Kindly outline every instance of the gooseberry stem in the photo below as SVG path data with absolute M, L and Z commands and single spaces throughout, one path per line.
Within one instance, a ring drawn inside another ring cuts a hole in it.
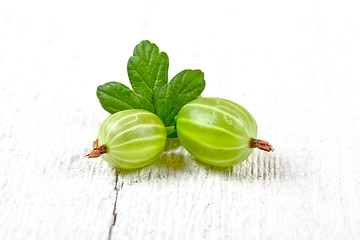
M 252 138 L 250 147 L 253 148 L 257 148 L 264 151 L 269 152 L 275 151 L 274 150 L 274 149 L 270 143 L 266 141 L 257 139 L 253 139 Z
M 99 147 L 98 143 L 98 139 L 95 139 L 97 140 L 93 142 L 93 147 L 92 151 L 89 154 L 85 155 L 89 158 L 96 158 L 107 152 L 107 149 L 105 145 L 103 145 Z
M 167 128 L 166 126 L 167 137 L 170 138 L 176 138 L 177 136 L 177 131 L 175 126 L 168 126 Z

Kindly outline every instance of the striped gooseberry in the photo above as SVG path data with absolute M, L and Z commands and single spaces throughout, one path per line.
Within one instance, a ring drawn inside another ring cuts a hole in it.
M 188 152 L 189 152 L 199 160 L 212 165 L 224 167 L 231 166 L 244 161 L 252 152 L 255 147 L 267 151 L 273 151 L 272 147 L 268 142 L 256 139 L 257 135 L 257 125 L 254 118 L 246 109 L 239 105 L 228 100 L 217 98 L 198 98 L 186 104 L 179 112 L 176 119 L 176 126 L 178 137 L 180 141 Z
M 139 168 L 152 163 L 159 158 L 165 148 L 166 138 L 166 129 L 163 123 L 159 117 L 152 113 L 141 109 L 130 109 L 115 113 L 110 116 L 101 124 L 97 138 L 93 145 L 93 150 L 87 156 L 90 158 L 98 157 L 100 156 L 112 166 L 117 168 L 130 169 Z

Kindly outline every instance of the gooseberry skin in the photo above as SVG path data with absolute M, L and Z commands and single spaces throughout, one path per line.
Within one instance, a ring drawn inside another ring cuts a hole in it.
M 252 152 L 251 141 L 257 137 L 257 127 L 256 122 L 252 115 L 244 108 L 238 104 L 225 99 L 215 98 L 198 98 L 186 104 L 179 112 L 176 121 L 177 134 L 180 141 L 186 150 L 199 160 L 208 164 L 223 167 L 231 166 L 239 163 L 245 160 Z
M 165 148 L 166 138 L 166 129 L 163 123 L 159 117 L 152 113 L 141 109 L 131 109 L 118 112 L 110 116 L 101 124 L 98 135 L 98 140 L 99 146 L 106 145 L 106 152 L 100 156 L 111 165 L 117 168 L 130 169 L 143 167 L 152 163 L 159 158 Z

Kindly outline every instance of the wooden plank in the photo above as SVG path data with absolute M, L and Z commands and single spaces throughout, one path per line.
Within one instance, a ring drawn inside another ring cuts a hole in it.
M 90 117 L 77 110 L 79 106 L 62 104 L 62 96 L 66 95 L 66 85 L 61 87 L 47 96 L 41 90 L 32 89 L 23 82 L 26 87 L 16 84 L 1 91 L 1 100 L 4 104 L 5 109 L 0 126 L 2 130 L 1 138 L 0 185 L 0 231 L 1 239 L 106 239 L 113 220 L 113 208 L 115 200 L 115 170 L 97 159 L 86 159 L 85 155 L 90 147 L 92 133 L 87 130 L 98 126 L 97 117 Z
M 208 166 L 196 161 L 181 147 L 164 154 L 161 160 L 153 166 L 134 172 L 120 174 L 118 183 L 117 220 L 112 233 L 114 240 L 121 236 L 131 239 L 238 239 L 244 238 L 257 239 L 351 239 L 359 237 L 358 229 L 360 208 L 359 202 L 360 196 L 358 192 L 360 180 L 356 173 L 360 166 L 356 156 L 358 149 L 344 151 L 347 143 L 356 142 L 356 136 L 351 134 L 336 123 L 340 121 L 347 121 L 343 126 L 351 126 L 351 119 L 344 120 L 340 114 L 329 120 L 329 117 L 334 110 L 332 105 L 317 104 L 312 104 L 315 114 L 310 116 L 304 112 L 288 123 L 289 118 L 279 119 L 277 128 L 284 127 L 277 133 L 275 153 L 266 153 L 255 151 L 247 161 L 231 168 L 222 169 Z M 320 109 L 326 107 L 326 115 Z M 169 163 L 174 163 L 174 167 L 168 167 Z

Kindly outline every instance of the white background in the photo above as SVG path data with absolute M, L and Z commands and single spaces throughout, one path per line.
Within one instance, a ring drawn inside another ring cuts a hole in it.
M 359 98 L 360 62 L 360 6 L 356 1 L 88 1 L 0 1 L 0 239 L 360 239 L 360 149 L 359 145 L 360 123 Z M 171 150 L 171 143 L 160 160 L 153 165 L 137 171 L 121 171 L 117 178 L 117 172 L 100 159 L 85 159 L 102 121 L 109 115 L 101 107 L 96 97 L 96 86 L 109 81 L 119 81 L 129 86 L 126 65 L 135 45 L 145 38 L 155 43 L 170 57 L 169 79 L 183 69 L 200 69 L 204 72 L 207 85 L 202 96 L 227 98 L 240 104 L 249 110 L 258 122 L 258 138 L 270 141 L 277 150 L 273 153 L 254 152 L 244 163 L 225 169 L 214 168 L 197 162 L 181 147 Z

